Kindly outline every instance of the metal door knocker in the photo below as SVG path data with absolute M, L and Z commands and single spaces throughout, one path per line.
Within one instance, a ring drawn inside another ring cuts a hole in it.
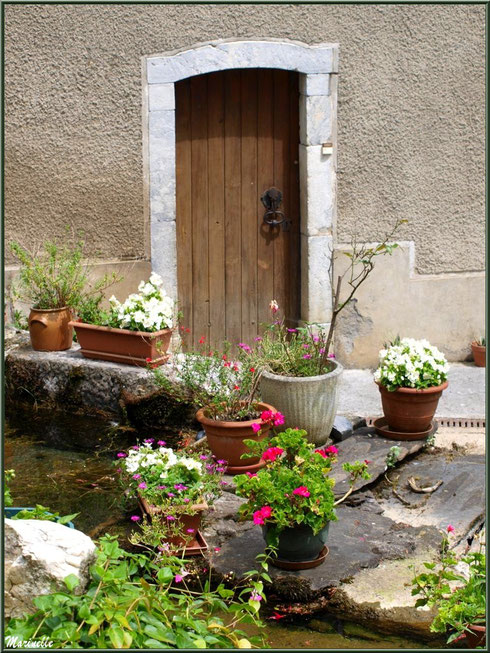
M 266 209 L 263 218 L 263 222 L 271 227 L 282 226 L 283 231 L 288 231 L 290 226 L 290 221 L 285 218 L 284 212 L 279 210 L 279 207 L 282 201 L 282 192 L 274 187 L 271 187 L 262 194 L 261 201 Z

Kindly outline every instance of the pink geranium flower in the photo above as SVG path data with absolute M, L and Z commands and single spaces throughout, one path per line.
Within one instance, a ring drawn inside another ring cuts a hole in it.
M 305 486 L 298 486 L 300 487 L 294 489 L 293 491 L 293 495 L 296 495 L 304 497 L 308 497 L 310 496 L 310 492 L 309 492 L 307 487 Z
M 141 518 L 140 516 L 136 515 L 132 515 L 131 518 L 132 521 L 135 522 L 139 521 Z
M 123 458 L 127 457 L 127 454 L 123 452 L 119 452 L 118 454 L 117 452 L 117 458 Z
M 262 459 L 268 461 L 275 461 L 284 451 L 282 448 L 278 447 L 271 447 L 265 451 L 262 455 Z
M 320 449 L 315 449 L 314 453 L 318 453 L 319 454 L 324 458 L 328 458 L 328 456 L 325 452 L 324 450 Z
M 329 455 L 333 456 L 337 454 L 338 454 L 338 448 L 333 445 L 331 445 L 325 449 L 326 454 Z
M 276 412 L 273 417 L 273 422 L 274 426 L 276 426 L 283 425 L 285 421 L 284 415 L 282 413 L 278 412 Z
M 140 477 L 141 479 L 141 474 L 137 473 L 139 474 L 135 474 L 131 477 L 135 480 L 139 479 Z
M 265 422 L 271 421 L 273 415 L 272 411 L 268 410 L 262 412 L 260 418 Z
M 447 527 L 447 532 L 450 533 L 454 532 L 455 530 L 454 526 L 450 524 Z
M 254 422 L 252 425 L 252 429 L 254 432 L 255 433 L 259 432 L 261 428 L 261 424 L 257 422 Z

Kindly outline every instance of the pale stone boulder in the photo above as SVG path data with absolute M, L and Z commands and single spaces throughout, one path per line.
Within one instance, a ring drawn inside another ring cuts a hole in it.
M 58 589 L 66 589 L 63 579 L 72 573 L 80 579 L 76 590 L 80 594 L 86 587 L 89 577 L 89 567 L 95 560 L 95 544 L 90 538 L 81 532 L 53 522 L 38 520 L 15 520 L 5 519 L 5 597 L 4 604 L 6 617 L 18 617 L 37 611 L 31 599 Z

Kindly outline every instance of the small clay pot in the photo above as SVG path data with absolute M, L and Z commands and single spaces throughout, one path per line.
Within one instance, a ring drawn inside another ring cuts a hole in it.
M 254 457 L 241 459 L 241 455 L 249 451 L 243 440 L 249 439 L 260 441 L 266 438 L 271 427 L 270 423 L 265 423 L 259 419 L 244 421 L 226 421 L 214 420 L 206 416 L 206 408 L 201 408 L 196 415 L 196 419 L 202 424 L 206 434 L 209 447 L 216 458 L 227 461 L 227 473 L 233 475 L 256 470 L 263 466 L 263 462 L 258 457 Z M 257 408 L 262 411 L 270 410 L 274 413 L 278 411 L 272 406 L 265 403 L 259 403 Z M 261 423 L 260 435 L 252 430 L 252 424 Z
M 443 391 L 448 387 L 448 381 L 441 385 L 423 389 L 407 388 L 402 387 L 392 392 L 388 391 L 383 385 L 377 383 L 381 396 L 384 415 L 389 426 L 395 431 L 403 433 L 420 433 L 430 428 L 438 403 Z
M 192 505 L 191 507 L 193 514 L 185 513 L 186 507 L 182 505 L 182 510 L 177 517 L 177 522 L 182 533 L 186 533 L 188 529 L 193 529 L 195 535 L 200 527 L 203 514 L 209 507 L 205 500 L 201 503 Z M 141 508 L 150 518 L 155 515 L 163 514 L 163 510 L 157 506 L 152 505 L 147 502 L 145 498 L 139 495 L 138 500 Z M 177 535 L 166 540 L 171 544 L 179 547 L 186 545 L 186 537 Z M 187 543 L 188 547 L 196 544 L 196 537 L 194 534 L 192 541 Z
M 481 367 L 486 367 L 486 346 L 479 345 L 477 342 L 472 342 L 471 345 L 474 361 L 476 366 Z
M 38 309 L 32 308 L 28 320 L 31 343 L 34 350 L 39 351 L 60 351 L 69 349 L 72 345 L 73 339 L 73 330 L 70 324 L 72 317 L 72 309 L 68 307 L 54 309 Z

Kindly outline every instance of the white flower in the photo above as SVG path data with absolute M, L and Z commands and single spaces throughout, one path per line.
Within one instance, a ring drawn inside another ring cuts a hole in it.
M 149 281 L 153 286 L 159 287 L 163 285 L 163 280 L 160 275 L 159 275 L 155 272 L 152 271 Z

